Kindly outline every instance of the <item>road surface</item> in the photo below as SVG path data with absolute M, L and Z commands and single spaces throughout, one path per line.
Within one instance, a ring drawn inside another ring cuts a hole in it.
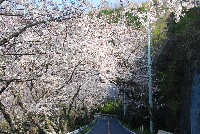
M 87 134 L 136 134 L 134 133 L 129 131 L 122 126 L 117 119 L 109 117 L 99 116 L 95 116 L 95 118 L 99 121 L 96 126 L 91 129 Z

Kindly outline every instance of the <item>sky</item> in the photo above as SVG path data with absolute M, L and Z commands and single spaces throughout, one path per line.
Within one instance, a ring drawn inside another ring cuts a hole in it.
M 104 1 L 102 0 L 89 0 L 90 2 L 94 4 L 94 6 L 98 7 L 96 6 L 100 5 L 101 1 Z M 112 4 L 113 8 L 116 4 L 117 3 L 121 2 L 120 1 L 120 0 L 105 0 L 108 2 L 111 4 Z M 140 2 L 149 1 L 147 0 L 121 0 L 123 2 L 129 2 L 127 1 L 136 3 Z
M 95 7 L 97 8 L 103 6 L 101 5 L 103 1 L 105 1 L 109 2 L 109 6 L 112 8 L 119 8 L 121 4 L 120 5 L 120 1 L 124 2 L 122 3 L 126 3 L 128 2 L 133 4 L 134 3 L 138 3 L 142 2 L 149 1 L 149 0 L 48 0 L 51 1 L 59 7 L 60 7 L 61 10 L 62 8 L 62 1 L 64 1 L 64 3 L 70 6 L 73 2 L 75 4 L 75 8 L 79 2 L 77 1 L 87 1 L 89 3 L 90 1 L 91 6 L 89 7 L 85 7 L 85 6 L 80 9 L 84 10 L 85 13 L 89 11 L 90 9 Z M 119 4 L 116 4 L 117 3 Z
M 150 1 L 148 0 L 85 0 L 88 1 L 96 7 L 97 7 L 102 3 L 100 2 L 105 1 L 109 2 L 111 7 L 115 7 L 117 2 L 118 3 L 121 1 L 124 3 L 124 2 L 128 2 L 129 1 L 131 4 L 132 2 L 135 3 L 141 2 Z M 69 2 L 70 5 L 71 3 L 71 1 L 74 1 L 75 3 L 80 0 L 70 0 L 66 0 L 67 4 Z M 54 2 L 61 3 L 61 0 L 53 0 Z

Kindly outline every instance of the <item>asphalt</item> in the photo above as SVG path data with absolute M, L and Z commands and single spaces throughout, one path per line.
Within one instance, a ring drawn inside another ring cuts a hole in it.
M 133 132 L 132 132 L 129 130 L 128 130 L 121 125 L 117 119 L 109 117 L 101 116 L 95 116 L 95 118 L 99 121 L 96 126 L 95 126 L 86 134 L 137 134 Z

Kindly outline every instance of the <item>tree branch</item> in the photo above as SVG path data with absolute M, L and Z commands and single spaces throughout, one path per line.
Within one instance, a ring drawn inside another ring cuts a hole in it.
M 29 28 L 40 24 L 44 24 L 48 22 L 59 20 L 62 21 L 63 20 L 72 19 L 70 18 L 62 18 L 64 19 L 57 18 L 53 18 L 47 21 L 40 21 L 26 25 L 24 28 L 19 29 L 19 31 L 14 33 L 7 38 L 3 38 L 0 42 L 0 46 L 4 45 L 6 43 L 11 39 L 14 37 L 18 37 L 18 36 Z
M 0 93 L 1 94 L 5 89 L 6 91 L 6 89 L 12 81 L 13 80 L 6 80 L 6 81 L 5 85 L 1 88 Z M 0 79 L 0 81 L 1 81 L 1 80 Z
M 37 79 L 26 79 L 28 80 L 15 79 L 8 80 L 0 79 L 0 82 L 4 82 L 4 81 L 8 82 L 10 85 L 11 82 L 15 81 L 16 82 L 22 82 L 35 80 Z M 0 93 L 1 95 L 1 91 Z M 9 82 L 10 82 L 10 83 L 9 83 Z
M 6 0 L 0 0 L 0 4 L 4 3 L 2 2 Z
M 48 131 L 41 127 L 40 124 L 37 123 L 33 118 L 32 113 L 28 114 L 28 118 L 32 121 L 33 124 L 39 128 L 39 131 L 40 129 L 43 133 L 48 134 Z M 24 113 L 28 113 L 28 112 L 28 110 L 24 107 L 22 101 L 21 103 L 21 98 L 19 94 L 18 96 L 16 95 L 12 92 L 15 98 L 16 97 L 17 98 L 17 102 L 22 109 Z
M 135 49 L 130 52 L 134 53 L 141 45 L 138 45 Z
M 6 130 L 4 130 L 0 129 L 0 132 L 6 134 L 12 134 L 12 133 Z
M 5 119 L 9 124 L 11 128 L 12 132 L 15 132 L 13 133 L 19 132 L 18 129 L 10 115 L 7 111 L 4 105 L 0 102 L 0 109 L 3 114 Z
M 79 93 L 81 85 L 78 87 L 77 93 L 76 91 L 76 95 L 75 93 L 74 95 L 71 102 L 69 106 L 67 117 L 68 119 L 69 117 L 69 115 L 73 104 L 76 98 Z
M 147 106 L 149 113 L 149 114 L 152 118 L 153 114 L 153 110 L 150 106 L 149 102 L 148 102 L 144 100 L 142 102 Z
M 17 55 L 21 56 L 26 55 L 38 55 L 35 53 L 29 53 L 19 54 L 15 53 L 17 54 L 4 54 L 0 56 L 11 55 L 16 55 L 17 57 Z M 40 54 L 48 54 L 46 53 L 37 53 Z
M 23 16 L 21 14 L 17 14 L 7 13 L 0 13 L 0 15 L 11 16 Z
M 58 89 L 59 90 L 65 87 L 65 85 L 69 84 L 69 83 L 72 79 L 73 75 L 75 72 L 76 68 L 80 65 L 81 61 L 80 60 L 76 66 L 75 66 L 73 71 L 70 77 L 65 83 L 65 84 Z

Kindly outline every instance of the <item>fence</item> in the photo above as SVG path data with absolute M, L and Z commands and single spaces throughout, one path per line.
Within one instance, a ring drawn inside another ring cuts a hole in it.
M 95 123 L 96 119 L 94 120 L 92 120 L 94 121 L 89 124 L 83 127 L 72 132 L 68 132 L 67 134 L 79 134 L 77 133 L 81 134 L 79 133 L 82 132 L 87 128 L 91 126 L 91 125 Z

